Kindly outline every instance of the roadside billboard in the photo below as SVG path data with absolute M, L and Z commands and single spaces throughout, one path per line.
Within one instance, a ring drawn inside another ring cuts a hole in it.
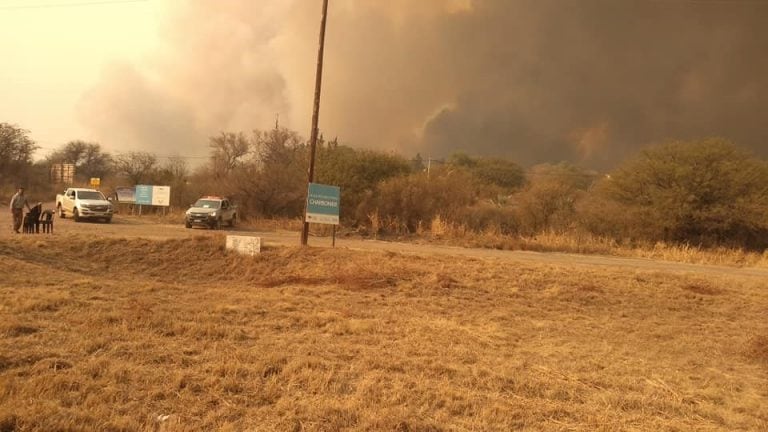
M 170 186 L 139 185 L 136 185 L 135 190 L 135 204 L 143 205 L 164 206 L 170 206 Z
M 308 193 L 307 209 L 305 221 L 312 223 L 328 224 L 339 225 L 340 199 L 340 188 L 336 186 L 310 183 Z
M 152 195 L 152 205 L 157 206 L 170 206 L 170 186 L 153 186 Z
M 142 205 L 152 205 L 152 185 L 135 185 L 135 203 Z
M 50 176 L 52 183 L 57 184 L 72 184 L 74 180 L 75 170 L 75 165 L 71 163 L 58 163 L 51 165 Z
M 130 204 L 135 202 L 135 187 L 115 187 L 115 194 L 119 203 L 126 203 Z

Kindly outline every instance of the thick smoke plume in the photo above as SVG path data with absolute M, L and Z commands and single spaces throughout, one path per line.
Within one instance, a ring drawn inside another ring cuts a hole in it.
M 407 156 L 442 157 L 455 151 L 510 157 L 525 165 L 546 161 L 570 160 L 588 166 L 608 168 L 645 145 L 666 140 L 721 136 L 768 157 L 768 2 L 743 0 L 725 1 L 698 0 L 418 0 L 330 0 L 320 128 L 326 137 L 338 136 L 342 142 L 361 147 L 395 150 Z M 281 124 L 309 135 L 320 10 L 320 0 L 209 1 L 170 2 L 162 35 L 165 43 L 145 64 L 115 66 L 104 72 L 102 81 L 81 100 L 82 121 L 100 135 L 109 149 L 142 149 L 187 155 L 207 154 L 207 137 L 224 130 L 269 129 L 278 115 Z

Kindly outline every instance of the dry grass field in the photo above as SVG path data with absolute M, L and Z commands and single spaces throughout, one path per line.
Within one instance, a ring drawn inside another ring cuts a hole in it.
M 495 229 L 480 233 L 473 232 L 464 225 L 445 222 L 438 217 L 430 222 L 431 229 L 411 234 L 369 234 L 361 236 L 358 229 L 341 228 L 337 236 L 346 239 L 381 239 L 387 241 L 403 241 L 415 244 L 447 245 L 468 248 L 478 248 L 498 250 L 515 250 L 545 252 L 554 252 L 634 258 L 643 258 L 673 262 L 739 267 L 768 268 L 768 251 L 754 251 L 725 247 L 709 248 L 684 244 L 657 242 L 633 242 L 622 244 L 614 239 L 596 236 L 578 231 L 562 233 L 544 231 L 532 236 L 503 235 Z M 122 214 L 115 218 L 121 222 L 140 225 L 144 235 L 160 227 L 166 233 L 168 226 L 182 226 L 184 220 L 183 211 L 172 211 L 165 214 L 151 214 L 140 217 Z M 240 229 L 246 231 L 273 232 L 279 231 L 300 232 L 303 224 L 300 219 L 253 219 L 239 222 Z M 331 237 L 331 225 L 314 224 L 310 227 L 311 233 L 320 237 Z
M 220 235 L 159 241 L 62 235 L 0 239 L 0 431 L 506 431 L 510 430 L 611 431 L 768 430 L 768 281 L 752 277 L 707 277 L 633 269 L 538 264 L 498 258 L 475 258 L 309 248 L 270 248 L 254 259 L 225 252 Z

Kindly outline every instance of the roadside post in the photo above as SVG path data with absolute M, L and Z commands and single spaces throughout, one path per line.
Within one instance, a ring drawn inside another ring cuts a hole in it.
M 314 98 L 313 103 L 313 108 L 312 123 L 310 137 L 310 153 L 308 170 L 307 174 L 308 184 L 310 187 L 314 179 L 314 170 L 317 140 L 319 132 L 318 128 L 320 101 L 322 77 L 325 34 L 328 4 L 328 0 L 323 0 L 321 21 L 319 39 L 319 46 L 318 50 Z M 304 221 L 301 234 L 301 246 L 307 246 L 309 230 L 309 221 Z M 305 220 L 308 216 L 309 208 L 305 207 Z M 306 199 L 309 200 L 309 194 Z
M 340 188 L 336 186 L 313 183 L 309 183 L 307 198 L 305 224 L 311 223 L 328 224 L 332 225 L 332 246 L 335 247 L 335 241 L 336 227 L 339 223 L 340 207 Z

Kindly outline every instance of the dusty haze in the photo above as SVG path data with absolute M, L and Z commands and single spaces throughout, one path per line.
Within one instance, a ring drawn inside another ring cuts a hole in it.
M 407 156 L 442 157 L 454 151 L 510 157 L 525 165 L 546 161 L 570 160 L 591 167 L 610 167 L 644 145 L 672 138 L 725 137 L 768 157 L 768 1 L 583 0 L 578 1 L 520 0 L 422 0 L 418 1 L 330 0 L 321 118 L 321 132 L 354 146 L 397 151 Z M 100 82 L 80 100 L 80 119 L 111 149 L 139 149 L 186 155 L 207 155 L 207 137 L 222 131 L 272 127 L 277 113 L 281 123 L 308 137 L 321 1 L 302 0 L 235 1 L 170 3 L 162 33 L 164 43 L 144 64 L 116 64 L 104 71 Z

